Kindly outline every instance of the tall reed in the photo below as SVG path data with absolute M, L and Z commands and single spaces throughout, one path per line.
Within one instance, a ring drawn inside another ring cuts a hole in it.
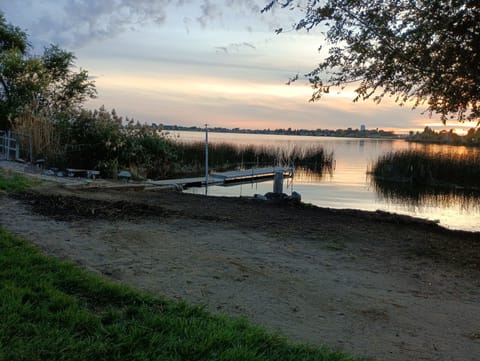
M 375 178 L 389 181 L 406 182 L 427 185 L 434 185 L 457 186 L 471 188 L 478 188 L 480 184 L 480 154 L 464 154 L 442 153 L 434 153 L 416 150 L 409 150 L 405 151 L 395 152 L 388 153 L 378 159 L 372 168 L 372 173 Z
M 309 148 L 303 148 L 298 146 L 294 146 L 289 148 L 263 145 L 259 146 L 250 144 L 246 145 L 237 145 L 226 143 L 213 143 L 208 145 L 209 161 L 209 167 L 216 170 L 226 170 L 230 169 L 269 166 L 300 166 L 320 172 L 331 171 L 333 166 L 333 153 L 325 151 L 323 147 L 319 146 L 313 146 Z M 182 165 L 184 170 L 190 170 L 193 172 L 198 172 L 205 168 L 205 144 L 202 142 L 193 142 L 191 143 L 174 143 L 178 163 Z
M 58 153 L 60 149 L 58 139 L 55 134 L 53 122 L 46 116 L 35 112 L 26 107 L 23 112 L 16 117 L 13 128 L 12 130 L 19 135 L 18 141 L 21 143 L 21 150 L 26 150 L 30 151 L 30 147 L 33 154 L 29 155 L 34 159 L 41 157 L 46 157 Z

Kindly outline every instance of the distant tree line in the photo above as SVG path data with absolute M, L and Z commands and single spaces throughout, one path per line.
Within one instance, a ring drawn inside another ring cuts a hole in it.
M 349 128 L 345 129 L 338 129 L 334 130 L 328 129 L 317 129 L 313 130 L 309 129 L 294 129 L 290 128 L 284 129 L 279 128 L 277 129 L 248 129 L 236 128 L 210 127 L 208 132 L 227 133 L 254 134 L 290 135 L 309 136 L 321 136 L 344 137 L 373 138 L 378 137 L 397 138 L 398 136 L 392 131 L 387 131 L 380 129 L 365 129 L 365 130 Z M 153 124 L 152 127 L 159 127 L 165 131 L 191 131 L 204 132 L 205 128 L 194 126 L 166 125 L 159 125 Z
M 472 128 L 468 130 L 467 134 L 463 135 L 458 134 L 452 129 L 448 130 L 435 131 L 428 126 L 421 132 L 415 133 L 411 132 L 407 139 L 409 141 L 430 143 L 445 144 L 457 145 L 480 146 L 480 127 Z

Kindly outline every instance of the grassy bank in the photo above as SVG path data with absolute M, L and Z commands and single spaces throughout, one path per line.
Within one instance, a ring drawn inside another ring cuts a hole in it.
M 480 156 L 437 153 L 430 153 L 422 151 L 412 150 L 388 153 L 378 159 L 372 168 L 372 174 L 376 179 L 390 181 L 423 185 L 446 186 L 455 186 L 475 189 L 479 187 L 480 181 Z
M 44 256 L 35 248 L 0 228 L 0 360 L 238 360 L 354 360 L 347 356 L 326 350 L 290 345 L 281 337 L 269 334 L 241 319 L 233 319 L 211 315 L 200 308 L 156 298 L 107 281 L 97 276 L 85 272 L 72 265 Z
M 33 185 L 38 183 L 38 181 L 23 176 L 12 172 L 8 172 L 0 168 L 0 192 L 12 192 L 21 191 Z
M 289 149 L 274 146 L 238 145 L 226 143 L 214 143 L 209 145 L 209 167 L 219 170 L 225 170 L 240 167 L 240 168 L 247 167 L 282 165 L 280 166 L 293 165 L 298 166 L 319 172 L 331 171 L 333 164 L 333 153 L 326 151 L 320 146 L 305 148 L 294 146 Z M 205 164 L 205 144 L 202 142 L 195 142 L 191 143 L 176 143 L 174 147 L 177 155 L 177 162 L 184 167 L 184 171 L 190 169 L 190 172 L 198 172 L 204 170 Z

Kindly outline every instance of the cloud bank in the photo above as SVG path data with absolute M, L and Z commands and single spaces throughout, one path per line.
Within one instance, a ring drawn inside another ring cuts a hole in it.
M 20 25 L 27 28 L 35 43 L 51 42 L 64 46 L 76 48 L 80 47 L 91 41 L 102 40 L 114 37 L 124 32 L 138 29 L 146 25 L 163 26 L 169 16 L 178 16 L 179 13 L 184 14 L 179 22 L 188 31 L 195 26 L 205 29 L 212 25 L 225 24 L 225 16 L 256 16 L 261 17 L 260 11 L 266 0 L 101 0 L 44 0 L 40 4 L 27 0 L 12 0 L 0 7 L 8 14 L 24 14 L 14 21 Z M 31 9 L 28 13 L 36 14 L 36 18 L 25 18 L 25 7 Z

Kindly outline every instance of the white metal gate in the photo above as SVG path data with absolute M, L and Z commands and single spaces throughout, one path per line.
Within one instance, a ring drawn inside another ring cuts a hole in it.
M 20 145 L 16 138 L 13 138 L 11 131 L 0 131 L 0 159 L 5 160 L 18 160 L 20 157 Z

